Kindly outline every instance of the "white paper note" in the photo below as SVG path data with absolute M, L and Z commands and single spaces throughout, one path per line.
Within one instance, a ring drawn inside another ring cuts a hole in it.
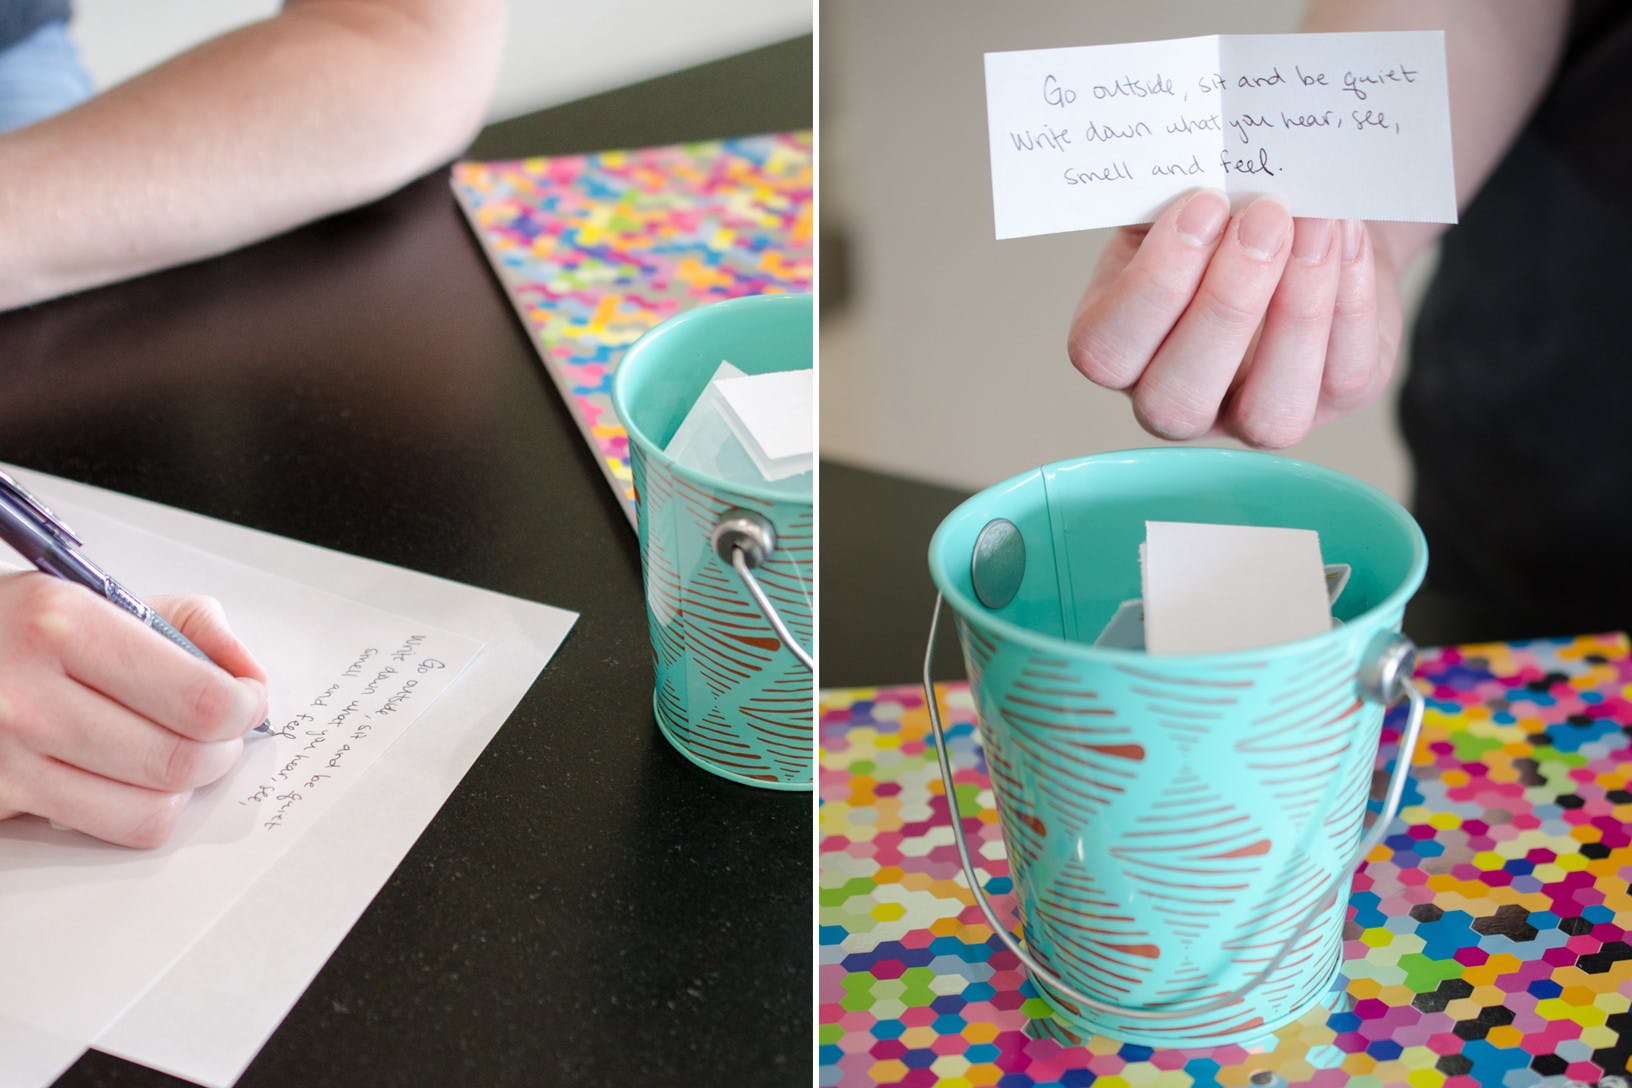
M 717 399 L 718 385 L 721 381 L 742 376 L 741 370 L 728 362 L 722 362 L 716 369 L 710 380 L 665 446 L 665 453 L 681 464 L 712 472 L 719 471 L 717 464 L 719 453 L 727 435 L 715 432 L 722 424 Z
M 666 453 L 680 466 L 727 483 L 757 487 L 769 484 L 773 490 L 792 496 L 809 495 L 813 465 L 813 371 L 805 370 L 747 375 L 725 360 L 720 364 L 664 448 Z
M 20 967 L 0 990 L 0 1022 L 19 1040 L 33 1034 L 36 1061 L 60 1051 L 64 1037 L 90 1042 L 107 1027 L 112 1050 L 206 1083 L 227 1084 L 236 1078 L 377 890 L 570 629 L 572 614 L 47 477 L 15 471 L 106 554 L 123 556 L 120 572 L 138 593 L 183 587 L 221 596 L 237 629 L 272 671 L 274 725 L 309 735 L 254 740 L 239 771 L 195 800 L 170 847 L 143 854 L 103 847 L 31 820 L 0 822 L 0 962 Z M 345 598 L 185 546 L 158 547 L 134 526 L 105 517 L 110 510 L 177 540 L 190 540 L 345 594 Z M 494 641 L 487 654 L 478 640 L 385 609 L 401 608 Z M 25 932 L 41 943 L 60 937 L 54 964 L 48 948 L 12 949 Z M 300 782 L 255 802 L 263 787 L 284 772 Z M 469 666 L 459 699 L 431 701 Z M 151 986 L 126 1023 L 112 1017 Z M 121 891 L 120 911 L 106 910 L 112 888 Z M 213 1022 L 231 1026 L 219 1035 L 196 1030 Z M 86 907 L 99 890 L 101 911 Z
M 1122 649 L 1145 650 L 1145 618 L 1142 598 L 1133 598 L 1122 602 L 1095 641 L 1096 646 Z M 1348 583 L 1352 570 L 1348 564 L 1326 564 L 1323 574 L 1328 607 L 1334 606 Z
M 1152 654 L 1192 654 L 1248 649 L 1293 641 L 1330 630 L 1331 615 L 1318 535 L 1307 529 L 1150 521 L 1141 551 L 1145 646 Z
M 814 448 L 813 419 L 813 372 L 808 369 L 741 376 L 717 381 L 717 387 L 728 423 L 754 456 L 769 480 L 809 470 Z
M 1457 221 L 1443 35 L 1436 31 L 1329 34 L 1231 35 L 1100 46 L 988 53 L 985 62 L 996 237 L 1003 238 L 1148 222 L 1174 197 L 1197 186 L 1223 189 L 1238 206 L 1257 194 L 1276 194 L 1299 216 L 1444 222 Z

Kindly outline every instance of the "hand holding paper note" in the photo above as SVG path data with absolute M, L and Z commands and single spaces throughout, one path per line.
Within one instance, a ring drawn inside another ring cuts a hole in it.
M 1146 234 L 1121 231 L 1101 255 L 1069 330 L 1068 353 L 1074 366 L 1096 384 L 1128 392 L 1141 426 L 1160 437 L 1177 440 L 1201 437 L 1216 427 L 1255 446 L 1280 449 L 1300 441 L 1314 424 L 1361 408 L 1383 389 L 1395 363 L 1402 323 L 1397 274 L 1371 226 L 1353 221 L 1299 220 L 1295 225 L 1279 203 L 1264 197 L 1227 221 L 1219 194 L 1203 190 L 1167 209 Z M 1217 234 L 1199 241 L 1190 234 L 1199 209 Z
M 1028 151 L 1020 162 L 994 145 L 994 188 L 1000 210 L 1011 198 L 1061 229 L 1148 217 L 1137 201 L 1160 200 L 1205 181 L 1242 194 L 1268 191 L 1229 214 L 1227 192 L 1194 189 L 1173 199 L 1147 231 L 1119 231 L 1102 253 L 1067 340 L 1071 361 L 1090 381 L 1130 393 L 1140 424 L 1163 439 L 1191 439 L 1218 429 L 1258 447 L 1282 448 L 1300 441 L 1315 424 L 1366 405 L 1387 383 L 1402 336 L 1394 258 L 1375 224 L 1291 215 L 1393 216 L 1454 218 L 1441 41 L 1437 33 L 1204 39 L 988 57 L 989 67 L 1021 71 L 988 83 L 995 89 L 1063 79 L 1052 70 L 1059 53 L 1096 105 L 1090 146 L 1104 151 L 1103 118 L 1139 115 L 1120 155 L 1203 138 L 1213 125 L 1178 134 L 1159 118 L 1196 95 L 1206 95 L 1225 158 L 1253 148 L 1268 172 L 1237 171 L 1177 183 L 1155 167 L 1128 175 L 1134 183 L 1089 199 L 1039 189 L 1023 200 L 1005 186 L 1005 171 L 1040 186 L 1046 181 Z M 1137 63 L 1162 72 L 1182 71 L 1173 53 L 1193 64 L 1199 42 L 1228 59 L 1219 71 L 1184 84 L 1168 74 L 1153 82 L 1082 82 Z M 1330 94 L 1353 101 L 1346 114 L 1332 103 L 1320 107 L 1321 125 L 1302 124 Z M 1391 116 L 1399 131 L 1358 124 L 1368 117 Z M 1054 109 L 1078 108 L 1079 97 Z
M 1005 238 L 1151 221 L 1164 204 L 1188 189 L 1211 186 L 1238 198 L 1274 193 L 1298 216 L 1455 222 L 1456 215 L 1443 39 L 1439 32 L 1218 36 L 1118 45 L 986 54 L 988 118 L 997 238 Z

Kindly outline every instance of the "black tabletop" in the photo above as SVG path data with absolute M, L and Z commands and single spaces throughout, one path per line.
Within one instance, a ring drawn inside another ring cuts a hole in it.
M 567 642 L 245 1075 L 243 1086 L 406 1084 L 809 1084 L 812 1066 L 811 795 L 750 789 L 706 774 L 670 748 L 652 722 L 650 660 L 635 536 L 460 217 L 441 170 L 386 200 L 220 259 L 0 316 L 0 459 L 338 549 L 581 612 Z M 502 125 L 485 132 L 472 154 L 490 158 L 599 149 L 810 127 L 811 41 L 808 37 Z M 159 1085 L 172 1079 L 93 1051 L 66 1073 L 62 1085 Z

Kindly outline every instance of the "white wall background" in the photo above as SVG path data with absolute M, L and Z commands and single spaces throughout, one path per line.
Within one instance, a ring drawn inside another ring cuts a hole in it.
M 836 313 L 824 305 L 821 332 L 821 434 L 824 456 L 967 489 L 980 487 L 1042 463 L 1102 450 L 1156 444 L 1134 421 L 1125 397 L 1093 387 L 1068 365 L 1063 342 L 1074 307 L 1108 231 L 993 241 L 982 52 L 1189 36 L 1219 32 L 1280 32 L 1295 29 L 1302 0 L 1172 0 L 993 3 L 977 0 L 821 0 L 821 199 L 824 230 L 842 229 L 851 248 L 854 298 Z M 1395 434 L 1391 398 L 1358 416 L 1327 427 L 1288 453 L 1343 470 L 1404 498 L 1409 485 L 1407 460 Z
M 504 65 L 489 120 L 503 119 L 809 32 L 812 25 L 811 0 L 592 0 L 511 0 Z M 187 46 L 278 10 L 277 0 L 111 0 L 76 0 L 73 32 L 98 88 L 118 82 Z

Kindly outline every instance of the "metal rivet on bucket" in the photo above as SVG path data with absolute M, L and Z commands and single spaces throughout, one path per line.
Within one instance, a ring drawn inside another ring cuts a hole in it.
M 1022 582 L 1026 564 L 1025 546 L 1018 527 L 1006 518 L 992 519 L 983 529 L 974 544 L 971 561 L 971 577 L 974 593 L 982 604 L 990 609 L 999 609 L 1010 603 L 1018 592 Z
M 748 510 L 729 510 L 714 527 L 711 536 L 711 544 L 717 556 L 728 565 L 732 563 L 733 551 L 740 550 L 749 569 L 758 569 L 775 549 L 775 530 L 765 518 Z
M 1407 686 L 1416 664 L 1416 652 L 1414 644 L 1405 639 L 1387 638 L 1364 662 L 1359 679 L 1362 695 L 1385 705 L 1391 705 L 1405 697 Z

